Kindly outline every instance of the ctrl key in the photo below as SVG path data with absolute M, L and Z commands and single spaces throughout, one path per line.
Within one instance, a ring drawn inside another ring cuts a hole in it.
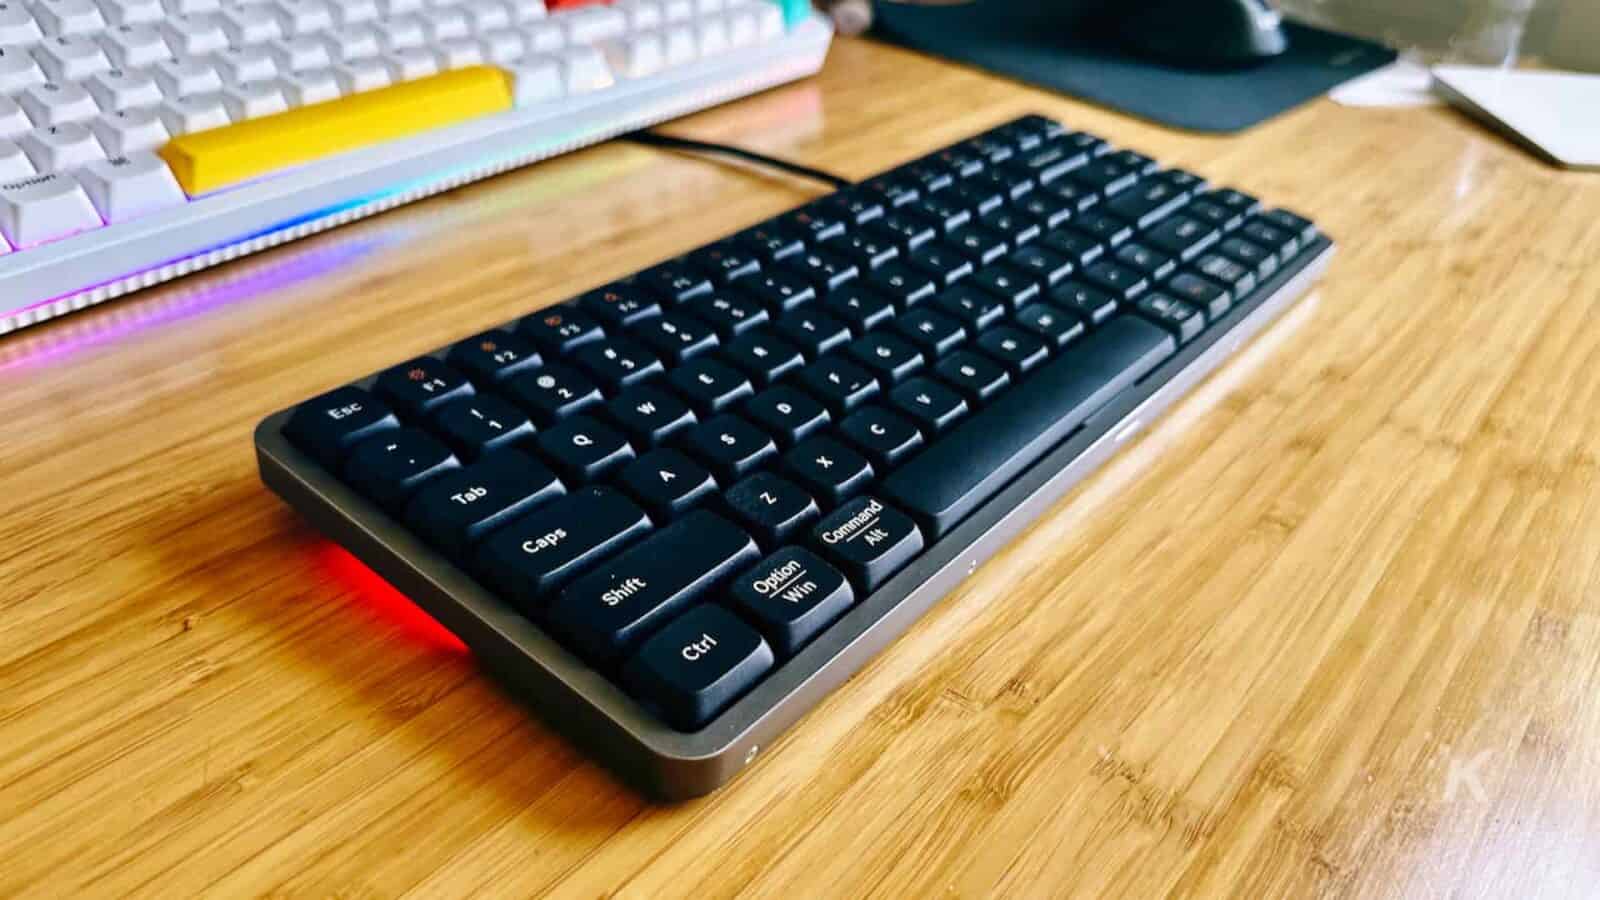
M 703 604 L 677 619 L 643 644 L 638 654 L 624 666 L 622 677 L 627 688 L 676 730 L 691 732 L 703 726 L 750 688 L 774 666 L 774 654 L 758 632 L 721 607 Z

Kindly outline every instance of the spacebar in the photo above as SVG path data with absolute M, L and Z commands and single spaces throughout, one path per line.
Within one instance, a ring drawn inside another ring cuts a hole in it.
M 933 539 L 943 535 L 1069 435 L 1099 408 L 1143 377 L 1176 351 L 1175 341 L 1157 325 L 1125 315 L 1105 325 L 942 438 L 886 479 L 882 488 L 890 501 L 913 514 Z

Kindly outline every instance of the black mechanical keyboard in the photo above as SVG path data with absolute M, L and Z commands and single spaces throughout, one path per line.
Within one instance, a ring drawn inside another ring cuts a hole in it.
M 255 437 L 264 482 L 465 641 L 481 661 L 552 722 L 645 791 L 664 800 L 706 793 L 724 782 L 1138 430 L 1310 287 L 1333 248 L 1309 221 L 1043 118 L 1029 115 L 627 278 L 323 394 L 263 421 Z

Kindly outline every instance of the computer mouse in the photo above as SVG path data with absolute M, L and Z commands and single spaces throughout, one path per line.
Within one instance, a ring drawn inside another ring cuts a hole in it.
M 1234 68 L 1259 64 L 1283 54 L 1290 44 L 1280 13 L 1264 0 L 1145 0 L 1137 3 L 1117 4 L 1114 27 L 1133 51 L 1172 65 L 1206 68 Z

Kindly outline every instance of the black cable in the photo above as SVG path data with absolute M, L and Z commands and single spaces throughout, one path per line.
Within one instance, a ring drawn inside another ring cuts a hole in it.
M 855 182 L 831 173 L 733 146 L 670 136 L 648 131 L 639 131 L 624 135 L 620 138 L 643 145 L 674 150 L 725 155 L 819 181 L 838 189 L 853 187 Z

